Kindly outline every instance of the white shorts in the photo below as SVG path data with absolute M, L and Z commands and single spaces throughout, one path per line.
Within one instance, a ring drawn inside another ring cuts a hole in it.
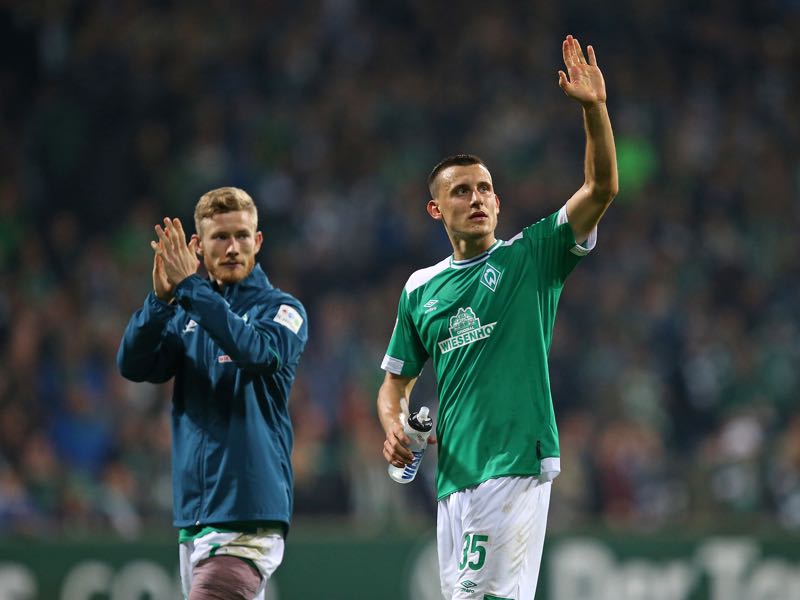
M 500 477 L 449 495 L 438 503 L 437 539 L 442 595 L 447 600 L 472 599 L 476 600 L 493 599 L 529 600 L 534 598 L 542 555 L 550 497 L 551 483 L 541 481 L 535 477 Z
M 262 528 L 253 533 L 229 532 L 210 532 L 193 540 L 180 543 L 180 574 L 184 598 L 188 598 L 191 587 L 192 573 L 198 563 L 212 556 L 233 556 L 249 560 L 258 570 L 262 577 L 261 586 L 253 600 L 264 600 L 267 581 L 282 561 L 284 550 L 284 539 L 280 530 L 272 528 Z

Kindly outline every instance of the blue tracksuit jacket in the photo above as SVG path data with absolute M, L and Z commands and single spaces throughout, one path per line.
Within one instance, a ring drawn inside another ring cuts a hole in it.
M 172 412 L 172 466 L 174 525 L 179 527 L 235 521 L 282 521 L 288 528 L 293 504 L 293 473 L 291 463 L 293 437 L 287 402 L 298 362 L 307 340 L 307 317 L 300 301 L 272 286 L 258 264 L 246 279 L 219 291 L 207 280 L 195 274 L 181 282 L 175 289 L 176 304 L 168 305 L 149 293 L 142 308 L 133 315 L 125 331 L 116 359 L 122 376 L 135 381 L 164 382 L 175 376 Z

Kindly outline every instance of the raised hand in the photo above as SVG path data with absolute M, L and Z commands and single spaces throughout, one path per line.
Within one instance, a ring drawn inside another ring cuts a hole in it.
M 604 80 L 601 72 L 598 67 L 594 50 L 591 45 L 587 46 L 588 62 L 584 56 L 583 51 L 577 39 L 568 34 L 562 45 L 563 59 L 568 73 L 558 70 L 559 80 L 559 85 L 565 93 L 585 106 L 598 103 L 604 103 L 606 99 L 606 92 Z
M 150 242 L 156 253 L 156 267 L 160 258 L 166 280 L 173 288 L 187 277 L 198 272 L 199 262 L 196 253 L 197 240 L 194 236 L 187 245 L 185 234 L 180 220 L 176 218 L 172 219 L 164 217 L 164 228 L 159 225 L 155 225 L 155 232 L 159 239 L 158 243 Z M 154 267 L 154 280 L 155 278 L 155 265 Z

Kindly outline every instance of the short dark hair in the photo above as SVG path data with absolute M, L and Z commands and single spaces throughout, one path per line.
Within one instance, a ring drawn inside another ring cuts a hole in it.
M 440 173 L 444 170 L 452 166 L 466 166 L 478 164 L 486 167 L 484 161 L 476 155 L 463 153 L 449 156 L 437 163 L 431 171 L 428 177 L 428 186 L 431 197 L 435 197 L 435 188 L 434 183 Z

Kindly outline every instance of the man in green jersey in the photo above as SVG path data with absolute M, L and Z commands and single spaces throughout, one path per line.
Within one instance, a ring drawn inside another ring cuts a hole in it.
M 437 482 L 438 507 L 437 534 L 442 592 L 447 600 L 459 598 L 533 600 L 538 577 L 550 492 L 550 483 L 560 470 L 559 444 L 550 390 L 547 360 L 558 300 L 568 273 L 595 245 L 597 224 L 618 190 L 614 140 L 606 103 L 605 85 L 592 46 L 587 47 L 588 61 L 576 39 L 568 35 L 561 45 L 567 72 L 559 71 L 559 87 L 581 105 L 586 136 L 585 182 L 560 210 L 530 226 L 506 242 L 494 237 L 500 205 L 487 167 L 475 155 L 457 155 L 441 161 L 428 177 L 431 197 L 426 209 L 432 218 L 442 222 L 453 247 L 453 255 L 435 265 L 412 273 L 400 298 L 397 321 L 382 366 L 386 374 L 377 399 L 380 421 L 386 433 L 383 454 L 389 463 L 400 468 L 413 460 L 400 420 L 401 398 L 407 398 L 428 357 L 434 365 L 440 398 L 436 436 L 439 446 Z

